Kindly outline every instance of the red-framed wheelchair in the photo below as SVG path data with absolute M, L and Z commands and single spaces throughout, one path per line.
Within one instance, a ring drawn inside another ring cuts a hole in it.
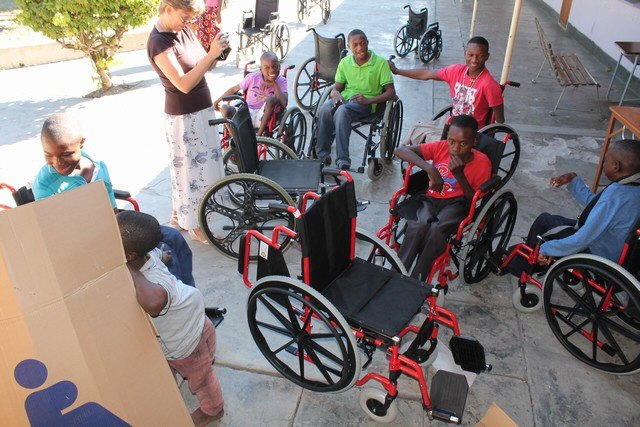
M 315 51 L 314 56 L 308 59 L 302 64 L 297 73 L 293 85 L 294 95 L 296 102 L 301 109 L 305 111 L 310 111 L 314 109 L 325 88 L 334 84 L 335 74 L 339 63 L 342 57 L 342 53 L 346 48 L 346 40 L 344 34 L 340 33 L 332 38 L 324 37 L 318 34 L 314 27 L 307 30 L 313 32 Z
M 440 370 L 432 377 L 430 391 L 421 365 L 434 361 L 438 342 L 439 323 L 452 328 L 454 334 L 449 344 L 455 361 L 464 370 L 477 373 L 490 369 L 486 363 L 483 347 L 474 338 L 461 338 L 457 319 L 453 313 L 437 304 L 439 290 L 409 277 L 392 249 L 373 236 L 356 229 L 356 203 L 354 185 L 349 172 L 324 169 L 323 174 L 339 177 L 341 183 L 324 194 L 307 193 L 302 197 L 299 210 L 291 206 L 271 206 L 290 212 L 298 217 L 298 230 L 277 226 L 269 236 L 250 229 L 242 240 L 238 271 L 243 274 L 243 281 L 251 290 L 248 300 L 247 316 L 250 332 L 260 351 L 280 374 L 303 388 L 318 392 L 339 392 L 374 381 L 385 389 L 365 388 L 360 395 L 360 405 L 367 415 L 376 421 L 391 422 L 397 413 L 398 379 L 403 374 L 418 381 L 424 408 L 430 417 L 460 424 L 469 386 L 464 375 Z M 281 250 L 279 234 L 285 234 L 300 245 L 302 253 L 301 267 L 302 273 L 298 278 L 292 277 Z M 361 369 L 369 365 L 378 347 L 389 357 L 389 371 L 387 375 L 372 372 L 360 377 Z M 251 246 L 254 239 L 258 241 L 259 253 L 257 266 L 250 270 Z M 412 323 L 413 318 L 421 312 L 426 316 L 422 322 Z M 361 351 L 368 360 L 361 366 Z

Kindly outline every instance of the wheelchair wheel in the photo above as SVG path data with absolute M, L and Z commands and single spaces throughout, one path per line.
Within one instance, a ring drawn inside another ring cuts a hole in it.
M 431 120 L 434 121 L 435 121 L 446 115 L 451 116 L 452 110 L 452 106 L 448 106 L 443 108 L 436 113 Z
M 582 362 L 596 369 L 616 375 L 625 375 L 640 372 L 640 283 L 628 272 L 618 265 L 604 258 L 588 254 L 578 254 L 562 258 L 551 267 L 544 280 L 543 293 L 543 301 L 546 318 L 553 333 L 568 352 Z M 582 285 L 581 289 L 576 289 L 575 279 L 579 280 Z
M 387 163 L 391 163 L 396 148 L 398 147 L 400 140 L 402 128 L 403 114 L 403 104 L 401 100 L 398 100 L 393 103 L 391 110 L 387 118 L 386 123 L 387 127 L 384 133 L 384 137 L 381 141 L 380 151 L 380 155 Z
M 322 0 L 321 6 L 322 10 L 322 20 L 323 24 L 327 24 L 328 20 L 330 19 L 331 13 L 331 9 L 330 0 Z
M 372 181 L 377 181 L 382 175 L 384 171 L 384 165 L 381 159 L 373 157 L 368 159 L 367 172 L 368 178 Z M 357 171 L 361 173 L 361 170 Z
M 408 31 L 408 26 L 404 24 L 397 32 L 395 36 L 394 43 L 394 49 L 396 53 L 399 57 L 404 57 L 410 53 L 413 49 L 414 39 L 409 36 Z
M 304 149 L 306 144 L 307 128 L 306 119 L 304 115 L 299 109 L 294 107 L 295 108 L 288 109 L 282 118 L 277 133 L 277 138 L 281 140 L 284 145 L 293 150 L 296 154 L 296 158 L 300 158 L 304 157 Z
M 524 293 L 519 286 L 515 289 L 512 295 L 512 304 L 517 311 L 524 313 L 531 313 L 541 308 L 542 304 L 542 290 L 537 286 L 533 284 L 527 283 L 524 288 Z
M 279 59 L 282 61 L 286 56 L 289 50 L 290 38 L 289 30 L 287 24 L 277 24 L 271 33 L 271 39 L 270 46 L 272 51 L 277 54 Z
M 405 267 L 394 250 L 389 247 L 374 234 L 362 229 L 356 229 L 356 256 L 371 263 L 388 268 L 404 275 L 408 275 Z
M 366 387 L 361 390 L 359 401 L 361 407 L 368 417 L 377 422 L 382 423 L 390 423 L 394 421 L 398 412 L 397 402 L 395 400 L 391 402 L 389 408 L 383 411 L 380 408 L 385 404 L 386 400 L 387 392 L 380 389 L 370 387 Z
M 468 284 L 477 283 L 486 278 L 491 271 L 490 257 L 503 253 L 512 234 L 517 215 L 517 202 L 512 192 L 507 191 L 494 195 L 485 205 L 475 220 L 469 233 L 463 245 L 461 275 L 464 282 Z
M 307 8 L 306 1 L 307 0 L 298 0 L 297 5 L 297 13 L 298 23 L 302 23 L 305 17 Z
M 240 240 L 246 231 L 253 229 L 269 235 L 276 225 L 283 225 L 293 230 L 295 226 L 295 221 L 292 215 L 286 212 L 270 208 L 269 203 L 282 203 L 295 206 L 294 201 L 278 184 L 267 178 L 253 174 L 238 173 L 223 177 L 208 188 L 200 202 L 199 213 L 200 226 L 211 245 L 227 256 L 238 259 Z M 286 248 L 290 243 L 289 236 L 283 236 L 280 243 Z M 252 255 L 251 259 L 256 259 L 256 255 Z
M 295 152 L 290 148 L 275 139 L 262 136 L 257 136 L 258 147 L 257 147 L 259 160 L 273 160 L 294 159 L 298 158 Z M 237 162 L 237 152 L 232 143 L 230 148 L 226 150 L 223 156 L 223 162 L 225 175 L 239 173 L 239 168 Z
M 359 377 L 361 368 L 360 357 L 354 335 L 345 319 L 332 303 L 312 287 L 293 279 L 282 276 L 269 276 L 260 280 L 253 288 L 248 298 L 247 315 L 250 332 L 260 351 L 276 370 L 287 379 L 306 389 L 318 392 L 340 392 L 351 388 Z
M 310 58 L 299 68 L 294 81 L 294 99 L 302 111 L 313 111 L 318 102 L 318 100 L 325 88 L 331 86 L 334 82 L 327 82 L 318 78 L 317 77 L 315 69 L 315 57 Z
M 433 59 L 438 55 L 439 57 L 438 40 L 437 32 L 432 30 L 428 30 L 420 39 L 418 49 L 418 53 L 421 60 L 425 64 L 429 62 Z
M 478 131 L 492 137 L 499 141 L 504 141 L 505 147 L 500 163 L 498 174 L 501 178 L 500 188 L 506 184 L 513 175 L 516 169 L 519 160 L 520 152 L 520 143 L 518 134 L 513 128 L 507 125 L 499 123 L 496 123 L 486 126 Z

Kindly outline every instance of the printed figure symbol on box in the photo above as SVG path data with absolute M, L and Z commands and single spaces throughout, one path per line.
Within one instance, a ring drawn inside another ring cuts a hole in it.
M 99 404 L 94 402 L 89 402 L 63 414 L 62 410 L 72 405 L 78 397 L 78 390 L 75 384 L 70 381 L 62 381 L 38 391 L 34 391 L 25 399 L 25 409 L 31 425 L 32 426 L 131 426 Z M 15 380 L 23 387 L 29 389 L 34 389 L 43 385 L 47 379 L 48 371 L 44 363 L 34 359 L 25 359 L 18 364 L 14 371 Z

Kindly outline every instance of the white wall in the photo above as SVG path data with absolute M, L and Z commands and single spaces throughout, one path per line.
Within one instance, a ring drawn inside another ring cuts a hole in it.
M 614 44 L 615 41 L 640 41 L 640 2 L 633 3 L 623 0 L 573 0 L 568 22 L 593 42 L 617 62 L 620 52 Z M 562 0 L 542 0 L 559 13 Z M 630 70 L 633 62 L 623 59 L 621 65 Z M 635 75 L 640 78 L 640 65 L 636 70 Z

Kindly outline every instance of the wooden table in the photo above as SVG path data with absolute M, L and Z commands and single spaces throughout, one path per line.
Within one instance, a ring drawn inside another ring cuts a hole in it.
M 610 106 L 611 116 L 608 129 L 596 174 L 591 190 L 595 193 L 599 186 L 600 179 L 602 172 L 605 154 L 609 147 L 611 141 L 613 137 L 621 133 L 625 128 L 637 137 L 640 136 L 640 107 L 618 106 Z M 616 122 L 621 125 L 619 129 L 615 130 Z
M 639 62 L 640 54 L 640 42 L 621 42 L 619 41 L 614 43 L 621 51 L 620 55 L 612 76 L 611 81 L 606 94 L 606 99 L 609 100 L 609 95 L 611 91 L 613 83 L 621 62 L 623 56 L 627 56 L 630 60 L 633 56 L 633 66 L 622 93 L 618 105 L 621 105 L 623 101 L 629 85 L 634 75 L 635 70 Z

